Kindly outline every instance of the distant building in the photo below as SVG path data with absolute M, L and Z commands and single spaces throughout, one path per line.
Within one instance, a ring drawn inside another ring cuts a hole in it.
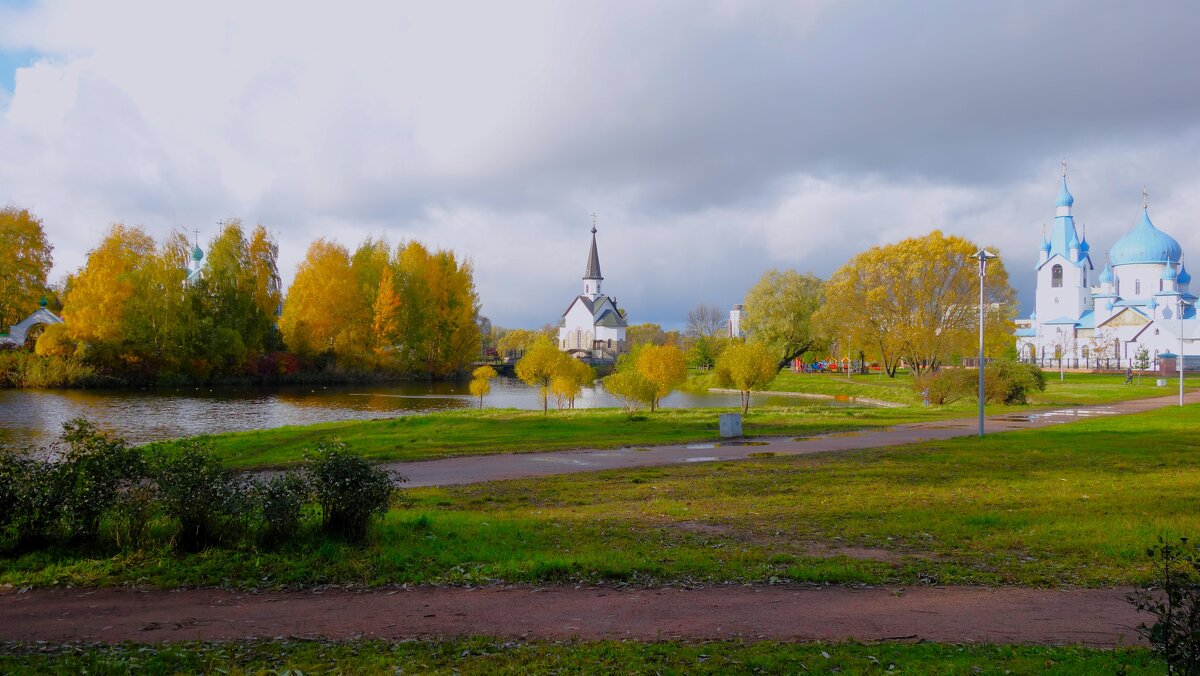
M 205 265 L 203 261 L 204 254 L 198 243 L 198 238 L 192 250 L 187 266 L 187 275 L 185 285 L 190 286 L 198 281 L 202 278 Z
M 729 314 L 729 320 L 728 325 L 730 338 L 740 338 L 744 336 L 741 323 L 744 306 L 740 304 L 733 306 Z
M 1120 368 L 1127 367 L 1143 347 L 1153 361 L 1160 355 L 1178 353 L 1182 345 L 1188 370 L 1200 364 L 1200 335 L 1195 306 L 1197 297 L 1190 292 L 1190 275 L 1184 265 L 1180 243 L 1151 223 L 1145 192 L 1140 217 L 1135 225 L 1110 248 L 1103 271 L 1096 277 L 1087 238 L 1076 230 L 1073 212 L 1074 199 L 1068 189 L 1064 162 L 1054 226 L 1041 243 L 1037 266 L 1037 287 L 1034 313 L 1026 320 L 1018 321 L 1016 332 L 1017 346 L 1022 359 L 1033 361 L 1057 360 L 1058 353 L 1069 363 L 1082 366 L 1115 361 Z
M 601 273 L 596 240 L 597 231 L 593 215 L 592 239 L 583 281 L 583 293 L 574 299 L 563 314 L 559 330 L 559 348 L 579 358 L 612 359 L 625 351 L 627 321 L 617 306 L 616 299 L 602 294 L 601 289 L 603 278 Z

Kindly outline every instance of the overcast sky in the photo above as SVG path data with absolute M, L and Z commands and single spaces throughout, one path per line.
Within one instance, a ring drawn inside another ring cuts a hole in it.
M 1097 268 L 1114 240 L 1136 223 L 1143 184 L 1149 187 L 1152 219 L 1190 251 L 1200 251 L 1200 2 L 793 2 L 613 1 L 356 3 L 82 0 L 0 3 L 0 202 L 29 208 L 44 220 L 55 251 L 55 278 L 79 267 L 110 223 L 140 224 L 158 238 L 178 227 L 210 238 L 224 217 L 264 224 L 279 238 L 281 270 L 287 283 L 311 239 L 329 236 L 351 247 L 368 235 L 450 248 L 473 261 L 484 314 L 501 326 L 535 326 L 555 320 L 581 286 L 593 210 L 597 213 L 604 286 L 637 321 L 681 326 L 687 310 L 702 302 L 728 307 L 770 266 L 828 275 L 856 251 L 939 228 L 1000 249 L 1028 313 L 1042 225 L 1053 220 L 1060 159 L 1068 160 L 1077 221 L 1085 224 Z

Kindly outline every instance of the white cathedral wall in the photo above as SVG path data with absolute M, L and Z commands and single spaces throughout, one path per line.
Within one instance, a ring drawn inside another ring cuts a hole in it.
M 1119 284 L 1119 290 L 1114 291 L 1125 300 L 1147 300 L 1160 290 L 1161 276 L 1165 266 L 1158 263 L 1151 264 L 1132 264 L 1120 265 L 1113 268 L 1115 278 Z

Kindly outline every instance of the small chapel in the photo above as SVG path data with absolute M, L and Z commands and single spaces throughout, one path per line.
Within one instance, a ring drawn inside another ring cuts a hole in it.
M 1149 216 L 1149 199 L 1144 189 L 1140 215 L 1133 227 L 1108 249 L 1101 272 L 1095 276 L 1091 245 L 1076 227 L 1073 210 L 1076 201 L 1068 189 L 1066 166 L 1064 161 L 1053 228 L 1043 235 L 1038 254 L 1035 309 L 1028 319 L 1019 321 L 1016 333 L 1018 352 L 1027 361 L 1054 360 L 1059 353 L 1069 362 L 1083 364 L 1096 360 L 1117 360 L 1121 368 L 1132 366 L 1137 354 L 1143 350 L 1156 365 L 1161 357 L 1173 358 L 1182 351 L 1190 371 L 1200 348 L 1200 323 L 1196 319 L 1195 296 L 1190 290 L 1191 276 L 1184 265 L 1182 248 L 1177 240 L 1155 226 Z
M 593 213 L 591 244 L 583 277 L 583 292 L 574 299 L 563 314 L 559 326 L 559 348 L 577 358 L 602 361 L 614 360 L 625 351 L 627 322 L 615 299 L 602 293 L 602 277 L 596 241 L 597 229 Z

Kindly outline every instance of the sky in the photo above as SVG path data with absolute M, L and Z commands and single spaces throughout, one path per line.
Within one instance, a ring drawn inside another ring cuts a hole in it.
M 369 235 L 451 249 L 472 262 L 483 314 L 502 327 L 534 327 L 555 321 L 581 286 L 594 211 L 605 290 L 627 309 L 631 320 L 678 328 L 697 304 L 730 307 L 770 267 L 827 276 L 859 250 L 940 229 L 999 250 L 1028 315 L 1042 227 L 1052 222 L 1062 159 L 1098 269 L 1108 248 L 1136 222 L 1145 185 L 1153 221 L 1190 251 L 1200 252 L 1200 2 L 1067 2 L 647 0 L 462 2 L 162 2 L 123 0 L 0 1 L 0 202 L 33 210 L 54 246 L 56 280 L 79 267 L 112 223 L 142 226 L 155 237 L 198 228 L 203 244 L 228 217 L 265 225 L 278 239 L 285 285 L 313 239 L 325 236 L 352 247 Z

